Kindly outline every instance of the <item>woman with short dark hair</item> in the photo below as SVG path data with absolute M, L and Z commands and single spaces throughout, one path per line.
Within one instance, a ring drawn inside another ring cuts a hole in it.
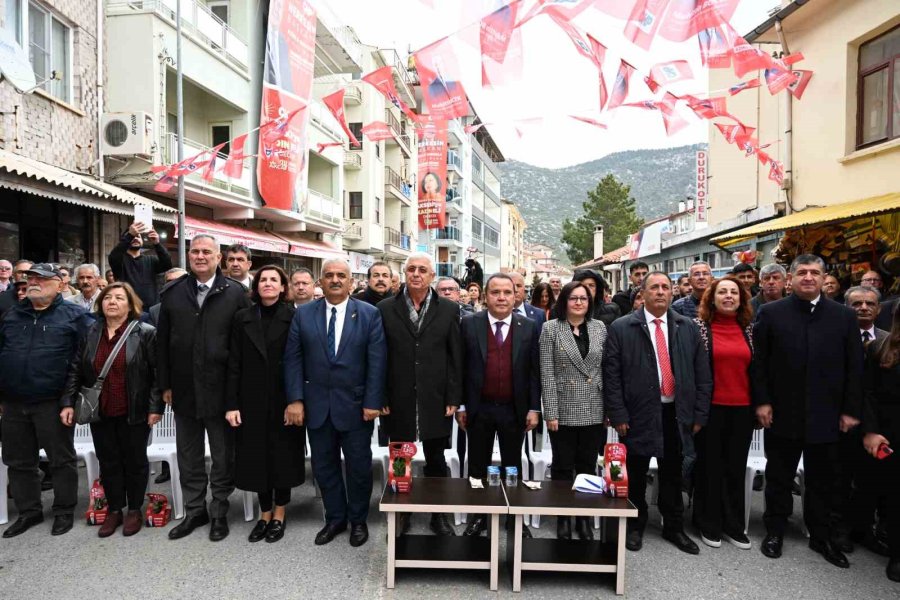
M 260 267 L 253 279 L 251 293 L 254 304 L 235 313 L 229 347 L 228 384 L 226 398 L 226 419 L 235 429 L 235 484 L 237 488 L 258 493 L 261 516 L 248 538 L 250 542 L 276 542 L 283 537 L 285 529 L 285 510 L 291 495 L 291 490 L 305 481 L 305 427 L 287 425 L 286 412 L 288 403 L 284 386 L 283 361 L 285 347 L 294 311 L 292 303 L 285 301 L 290 282 L 285 272 L 275 265 Z

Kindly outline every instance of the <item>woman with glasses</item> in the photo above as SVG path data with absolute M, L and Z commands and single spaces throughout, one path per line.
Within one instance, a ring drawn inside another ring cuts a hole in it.
M 605 429 L 603 425 L 603 407 L 601 362 L 607 334 L 605 323 L 592 318 L 593 302 L 591 293 L 582 282 L 573 281 L 563 287 L 551 314 L 553 318 L 544 324 L 540 342 L 543 413 L 549 433 L 553 455 L 551 474 L 552 480 L 573 481 L 576 473 L 595 474 L 597 456 L 605 440 Z M 576 517 L 576 533 L 581 540 L 594 539 L 588 517 Z M 571 519 L 567 516 L 558 518 L 556 536 L 560 539 L 571 539 Z

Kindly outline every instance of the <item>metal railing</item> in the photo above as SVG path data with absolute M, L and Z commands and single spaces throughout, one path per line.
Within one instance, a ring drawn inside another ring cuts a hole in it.
M 451 167 L 455 167 L 459 172 L 462 172 L 462 161 L 460 155 L 456 152 L 449 150 L 447 156 L 447 165 Z
M 362 101 L 362 92 L 359 86 L 355 85 L 348 85 L 345 90 L 344 98 L 345 102 L 354 102 L 359 105 Z
M 455 277 L 457 272 L 457 265 L 453 263 L 437 263 L 436 268 L 437 276 L 442 277 Z
M 347 227 L 343 233 L 343 238 L 350 240 L 358 240 L 362 239 L 362 226 L 361 222 L 351 222 Z
M 308 189 L 308 201 L 306 209 L 306 214 L 321 221 L 337 225 L 341 223 L 343 216 L 343 207 L 341 202 L 331 197 L 312 189 Z
M 385 186 L 392 186 L 398 190 L 403 196 L 410 200 L 412 199 L 412 186 L 405 182 L 399 174 L 390 167 L 386 166 L 385 169 Z
M 310 104 L 310 115 L 312 122 L 321 128 L 325 133 L 329 135 L 336 141 L 344 142 L 348 139 L 342 128 L 337 120 L 324 104 L 320 101 L 316 100 Z
M 459 229 L 453 226 L 449 226 L 442 229 L 438 229 L 434 230 L 436 240 L 453 240 L 459 242 L 461 241 L 461 233 Z
M 390 109 L 386 108 L 385 111 L 385 121 L 389 128 L 393 131 L 394 135 L 399 137 L 402 133 L 402 130 L 400 122 Z
M 356 65 L 362 66 L 363 48 L 360 40 L 349 26 L 341 24 L 341 20 L 337 16 L 325 2 L 316 2 L 315 6 L 317 19 L 332 35 L 341 45 L 343 49 Z
M 218 168 L 214 173 L 212 182 L 207 182 L 201 179 L 199 171 L 187 177 L 185 182 L 216 188 L 246 197 L 249 201 L 251 181 L 251 171 L 250 166 L 245 158 L 244 168 L 241 177 L 236 179 L 231 179 L 226 176 Z M 173 133 L 166 133 L 163 142 L 162 163 L 167 164 L 176 164 L 177 160 L 178 135 Z M 209 147 L 186 138 L 184 138 L 184 156 L 189 157 L 197 155 L 201 152 L 211 150 Z M 220 152 L 218 156 L 219 165 L 223 164 L 227 156 Z
M 411 243 L 410 236 L 390 227 L 384 227 L 385 243 L 409 252 L 411 248 Z
M 362 169 L 362 158 L 361 154 L 359 150 L 345 150 L 344 159 L 344 164 L 345 168 L 358 169 Z
M 234 64 L 244 69 L 248 68 L 248 44 L 235 31 L 210 11 L 206 5 L 196 0 L 182 0 L 181 11 L 183 30 L 190 36 L 196 37 L 205 44 L 214 52 L 221 55 Z M 107 3 L 107 16 L 132 14 L 138 12 L 154 13 L 175 23 L 178 0 L 133 0 L 127 1 L 115 0 Z

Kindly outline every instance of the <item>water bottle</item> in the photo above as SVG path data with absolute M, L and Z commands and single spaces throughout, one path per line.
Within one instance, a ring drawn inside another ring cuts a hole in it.
M 489 466 L 487 469 L 487 477 L 489 486 L 501 486 L 500 473 L 500 468 L 496 466 Z
M 507 487 L 516 487 L 518 483 L 518 469 L 515 467 L 506 467 L 505 472 L 505 483 Z

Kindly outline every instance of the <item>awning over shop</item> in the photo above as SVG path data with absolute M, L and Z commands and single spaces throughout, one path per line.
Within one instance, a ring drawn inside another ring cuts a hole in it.
M 275 234 L 290 245 L 289 253 L 298 256 L 317 258 L 326 260 L 331 259 L 348 260 L 348 253 L 323 242 L 305 239 L 289 237 L 278 234 Z
M 177 211 L 173 208 L 108 183 L 93 178 L 87 175 L 71 172 L 64 169 L 7 151 L 0 149 L 0 187 L 116 214 L 133 215 L 135 204 L 147 204 L 153 208 L 154 218 L 174 224 Z
M 283 253 L 290 253 L 290 244 L 284 240 L 270 233 L 263 231 L 247 229 L 216 222 L 185 216 L 185 239 L 191 239 L 199 234 L 206 234 L 214 236 L 221 245 L 242 244 L 251 249 Z M 176 237 L 180 233 L 176 231 Z
M 729 247 L 766 234 L 815 225 L 822 225 L 857 218 L 891 212 L 900 211 L 900 192 L 824 207 L 809 208 L 801 212 L 798 212 L 741 229 L 711 239 L 710 243 L 722 247 Z

